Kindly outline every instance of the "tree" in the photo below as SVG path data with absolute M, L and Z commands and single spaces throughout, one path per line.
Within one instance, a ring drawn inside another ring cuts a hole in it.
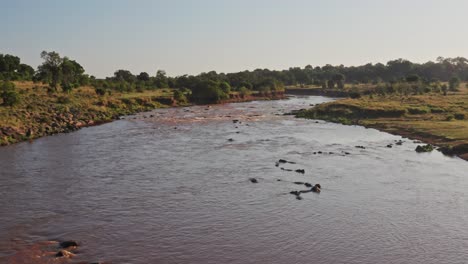
M 215 103 L 223 99 L 227 99 L 228 95 L 223 92 L 220 87 L 219 82 L 212 80 L 201 80 L 192 90 L 192 100 L 199 103 Z
M 343 74 L 339 73 L 337 74 L 335 74 L 332 79 L 333 79 L 333 80 L 337 85 L 339 89 L 344 89 L 345 80 L 345 76 Z
M 166 72 L 163 70 L 158 70 L 156 74 L 156 75 L 154 83 L 158 88 L 169 88 L 168 81 L 168 77 L 167 79 Z
M 138 80 L 141 81 L 145 82 L 150 80 L 150 78 L 149 74 L 145 72 L 141 72 L 137 77 Z
M 48 82 L 51 87 L 54 91 L 57 91 L 57 86 L 59 85 L 61 78 L 61 65 L 63 60 L 57 52 L 53 51 L 51 52 L 43 51 L 41 53 L 41 57 L 44 61 L 43 64 L 38 67 L 38 73 L 42 81 Z
M 63 91 L 70 91 L 72 88 L 77 87 L 85 82 L 83 79 L 83 75 L 84 71 L 83 67 L 78 63 L 77 62 L 66 57 L 64 57 L 61 65 L 60 66 L 61 74 L 62 78 L 61 80 L 61 84 Z
M 460 85 L 460 80 L 457 76 L 453 76 L 449 81 L 449 90 L 452 91 L 458 91 L 458 89 Z
M 121 69 L 114 72 L 114 80 L 119 81 L 124 81 L 130 83 L 134 82 L 136 78 L 130 71 Z

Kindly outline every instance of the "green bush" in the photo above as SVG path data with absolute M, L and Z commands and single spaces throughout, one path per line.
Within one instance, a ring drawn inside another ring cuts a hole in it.
M 3 101 L 3 105 L 8 106 L 12 106 L 18 104 L 20 101 L 20 97 L 18 93 L 15 89 L 15 85 L 11 82 L 6 81 L 1 84 L 0 89 L 1 87 L 0 92 L 1 92 L 0 97 Z
M 409 114 L 425 114 L 429 113 L 429 109 L 421 107 L 410 107 L 408 108 L 407 109 Z

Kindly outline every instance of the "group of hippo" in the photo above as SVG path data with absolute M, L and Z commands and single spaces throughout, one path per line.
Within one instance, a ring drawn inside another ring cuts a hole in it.
M 307 182 L 294 182 L 294 184 L 301 185 L 303 185 L 311 189 L 303 190 L 295 190 L 290 192 L 290 194 L 295 195 L 297 200 L 302 200 L 302 198 L 301 194 L 310 192 L 319 193 L 321 192 L 321 186 L 322 185 L 318 184 L 313 185 Z M 279 159 L 275 164 L 276 167 L 279 167 L 280 164 L 284 164 L 288 163 L 292 164 L 296 164 L 295 162 L 289 161 L 283 159 Z M 282 167 L 280 167 L 281 170 L 288 171 L 294 171 L 298 173 L 305 174 L 305 170 L 303 169 L 298 169 L 294 170 L 290 169 L 286 169 Z M 258 180 L 255 178 L 249 178 L 250 182 L 254 183 L 258 183 Z M 281 181 L 279 178 L 277 181 Z

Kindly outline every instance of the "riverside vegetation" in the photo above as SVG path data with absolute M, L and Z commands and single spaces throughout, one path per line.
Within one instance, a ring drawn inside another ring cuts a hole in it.
M 300 117 L 325 120 L 350 125 L 360 125 L 419 140 L 438 146 L 443 153 L 450 155 L 456 155 L 468 161 L 468 84 L 446 84 L 440 83 L 426 84 L 419 82 L 404 82 L 395 84 L 377 85 L 371 88 L 367 87 L 350 87 L 342 91 L 353 97 L 319 105 L 311 109 L 299 111 L 296 116 Z M 418 148 L 418 152 L 432 151 L 432 147 L 428 146 Z M 444 92 L 443 86 L 449 86 Z
M 0 144 L 4 145 L 52 134 L 72 131 L 82 127 L 116 119 L 120 116 L 162 107 L 242 101 L 257 99 L 274 99 L 283 98 L 284 86 L 287 92 L 345 97 L 349 98 L 321 105 L 309 110 L 300 111 L 297 116 L 321 119 L 348 124 L 357 124 L 423 140 L 441 147 L 445 153 L 468 158 L 468 90 L 463 82 L 468 80 L 468 60 L 464 58 L 439 58 L 434 62 L 419 64 L 401 59 L 389 61 L 385 65 L 381 63 L 352 67 L 326 65 L 320 68 L 308 65 L 303 68 L 296 67 L 281 71 L 264 69 L 225 74 L 213 71 L 197 75 L 167 76 L 163 70 L 158 70 L 154 76 L 144 72 L 135 75 L 128 70 L 118 69 L 113 76 L 101 79 L 88 75 L 79 63 L 67 57 L 61 57 L 58 53 L 45 51 L 40 54 L 43 62 L 36 70 L 20 61 L 17 56 L 0 54 Z

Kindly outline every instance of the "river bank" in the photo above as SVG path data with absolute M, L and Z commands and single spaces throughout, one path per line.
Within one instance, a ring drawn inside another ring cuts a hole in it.
M 349 125 L 353 124 L 375 129 L 421 141 L 438 146 L 440 151 L 447 155 L 457 156 L 468 161 L 468 90 L 464 88 L 458 92 L 451 93 L 446 96 L 439 94 L 416 95 L 404 96 L 397 95 L 375 96 L 365 96 L 355 99 L 342 99 L 337 101 L 319 105 L 311 109 L 299 111 L 296 116 L 305 118 L 320 119 Z
M 94 89 L 90 87 L 82 87 L 67 93 L 48 94 L 45 87 L 31 82 L 19 82 L 15 84 L 20 91 L 21 103 L 12 107 L 0 107 L 0 146 L 12 144 L 23 141 L 31 140 L 45 136 L 75 131 L 81 128 L 97 125 L 119 119 L 120 116 L 133 114 L 148 111 L 158 108 L 189 106 L 193 104 L 186 101 L 178 101 L 173 99 L 173 89 L 163 89 L 152 91 L 125 93 L 116 93 L 101 95 L 97 95 Z M 255 93 L 247 95 L 241 95 L 234 93 L 230 94 L 230 98 L 219 102 L 219 104 L 235 102 L 243 102 L 257 100 L 266 100 L 283 99 L 285 95 L 281 92 L 273 93 Z

